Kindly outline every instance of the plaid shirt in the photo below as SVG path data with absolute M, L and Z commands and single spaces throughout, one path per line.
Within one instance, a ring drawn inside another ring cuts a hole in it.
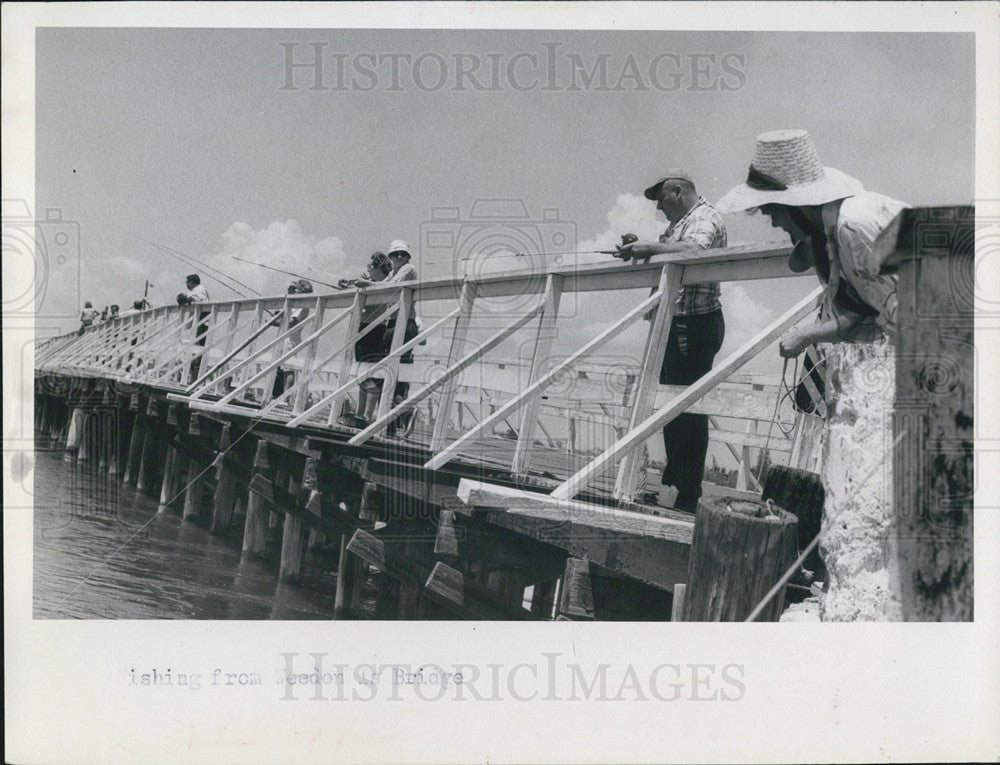
M 663 242 L 676 242 L 687 241 L 696 243 L 702 249 L 722 248 L 727 246 L 727 233 L 721 215 L 700 195 L 697 202 L 679 221 L 670 224 L 658 241 Z M 721 292 L 719 284 L 712 282 L 685 286 L 680 289 L 676 304 L 675 313 L 679 315 L 692 315 L 709 313 L 721 308 L 720 298 Z

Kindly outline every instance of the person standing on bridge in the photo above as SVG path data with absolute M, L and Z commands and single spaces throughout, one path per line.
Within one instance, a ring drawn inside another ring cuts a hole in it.
M 720 299 L 720 285 L 713 282 L 681 286 L 677 298 L 659 378 L 660 384 L 689 386 L 710 371 L 724 339 L 725 325 Z M 648 258 L 654 255 L 727 247 L 727 232 L 721 216 L 698 192 L 690 175 L 682 170 L 673 168 L 643 193 L 667 218 L 669 225 L 656 243 L 637 242 L 620 247 L 617 257 L 627 260 L 634 258 Z M 674 504 L 676 508 L 694 512 L 702 492 L 702 482 L 709 438 L 707 416 L 684 412 L 663 427 L 666 462 L 662 476 L 662 484 L 676 487 L 678 492 Z
M 182 306 L 191 304 L 208 302 L 210 298 L 205 287 L 201 283 L 199 274 L 192 273 L 186 277 L 187 292 L 178 293 L 177 303 Z M 199 323 L 197 327 L 195 343 L 203 348 L 206 344 L 208 327 L 206 320 L 209 314 L 205 311 L 200 311 L 198 317 Z M 191 361 L 191 380 L 196 381 L 200 367 L 201 355 Z
M 381 382 L 372 378 L 367 378 L 360 383 L 358 395 L 358 405 L 354 415 L 345 415 L 342 422 L 353 427 L 364 428 L 370 421 L 370 417 L 378 400 L 381 389 Z M 388 278 L 392 272 L 392 264 L 386 254 L 377 250 L 371 255 L 369 263 L 361 277 L 353 280 L 343 279 L 339 280 L 339 287 L 344 288 L 354 285 L 361 289 Z M 355 343 L 355 361 L 365 363 L 374 363 L 384 358 L 384 325 L 380 323 Z M 386 308 L 384 304 L 364 305 L 357 331 L 361 332 L 377 321 Z
M 400 283 L 419 280 L 418 274 L 415 267 L 410 263 L 411 257 L 408 244 L 402 240 L 396 240 L 391 243 L 388 256 L 392 264 L 393 272 L 385 281 L 389 282 Z M 420 334 L 416 318 L 415 304 L 411 304 L 409 314 L 406 318 L 406 325 L 403 342 L 407 342 Z M 398 430 L 407 431 L 412 420 L 413 412 L 406 412 L 389 426 L 387 435 L 392 435 Z M 393 406 L 397 406 L 409 396 L 409 382 L 397 381 L 393 393 Z M 390 352 L 397 317 L 393 316 L 388 319 L 384 333 L 386 353 Z M 400 357 L 400 364 L 413 364 L 413 351 L 409 351 Z
M 84 333 L 85 329 L 93 325 L 101 313 L 95 309 L 94 309 L 91 302 L 87 300 L 81 313 L 81 326 L 79 332 L 80 336 Z
M 279 396 L 294 384 L 295 370 L 281 368 L 280 365 L 276 370 L 275 379 L 272 389 L 272 398 Z M 297 308 L 291 311 L 287 325 L 289 329 L 296 327 L 310 317 L 311 309 L 306 305 L 302 304 Z M 312 283 L 305 279 L 298 279 L 289 284 L 286 294 L 312 294 L 314 290 Z M 301 343 L 302 331 L 300 327 L 299 329 L 291 332 L 285 342 L 283 351 L 287 352 Z M 280 318 L 271 323 L 280 325 Z

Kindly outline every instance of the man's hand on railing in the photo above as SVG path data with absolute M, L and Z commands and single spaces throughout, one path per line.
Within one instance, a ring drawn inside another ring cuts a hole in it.
M 623 235 L 621 243 L 617 246 L 613 256 L 627 262 L 632 258 L 641 257 L 643 256 L 635 253 L 636 246 L 641 247 L 638 243 L 638 237 L 634 234 L 628 233 Z

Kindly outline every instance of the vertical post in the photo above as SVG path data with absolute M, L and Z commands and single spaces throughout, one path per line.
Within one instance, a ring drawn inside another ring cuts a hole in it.
M 303 567 L 303 552 L 305 544 L 304 526 L 301 520 L 290 513 L 285 513 L 283 528 L 279 568 L 279 581 L 286 582 L 297 582 L 301 578 Z M 299 504 L 303 489 L 292 475 L 289 481 L 289 490 L 291 501 Z M 308 476 L 310 457 L 303 472 L 303 485 L 308 480 Z M 312 482 L 315 486 L 315 469 L 313 465 L 312 472 Z
M 464 354 L 475 298 L 475 285 L 466 279 L 463 283 L 460 298 L 460 313 L 456 318 L 449 352 L 445 368 L 454 365 Z M 435 422 L 430 447 L 432 454 L 440 451 L 445 445 L 447 429 L 458 386 L 459 378 L 455 377 L 446 382 L 441 393 L 438 408 L 438 416 Z M 459 407 L 458 416 L 459 428 L 462 428 L 461 407 Z
M 207 467 L 192 453 L 190 457 L 183 510 L 183 520 L 195 520 L 200 515 L 205 486 L 204 477 Z M 188 432 L 190 436 L 201 437 L 200 417 L 192 412 L 190 419 Z
M 405 342 L 404 338 L 414 296 L 414 288 L 403 287 L 400 292 L 399 305 L 390 349 L 390 353 L 395 351 Z M 384 382 L 377 412 L 376 419 L 385 416 L 392 406 L 395 387 L 398 377 L 400 359 L 396 358 L 383 369 L 384 375 Z
M 347 549 L 348 539 L 347 535 L 342 535 L 340 539 L 335 599 L 334 612 L 334 619 L 341 619 L 348 618 L 352 615 L 348 602 L 349 595 L 353 587 L 353 576 L 356 570 L 350 563 L 347 557 L 351 555 Z
M 745 441 L 740 450 L 740 457 L 735 488 L 740 491 L 746 492 L 752 490 L 754 483 L 751 473 L 750 463 L 752 462 L 750 448 Z M 746 422 L 745 432 L 748 436 L 754 434 L 756 430 L 756 420 L 751 419 Z
M 683 267 L 675 264 L 664 264 L 658 287 L 661 293 L 648 334 L 642 363 L 636 385 L 634 401 L 628 427 L 629 432 L 652 413 L 655 397 L 655 390 L 659 380 L 659 373 L 665 351 L 675 307 L 675 300 L 682 281 Z M 616 478 L 615 497 L 620 500 L 632 500 L 639 489 L 643 453 L 641 447 L 630 451 L 621 461 Z
M 78 461 L 88 461 L 92 455 L 92 450 L 91 448 L 95 433 L 94 410 L 89 407 L 87 402 L 87 408 L 81 408 L 82 415 L 81 420 L 81 424 L 78 434 L 77 452 L 76 456 Z M 85 397 L 81 403 L 86 403 L 88 399 Z
M 158 412 L 158 406 L 156 400 L 150 398 L 147 405 L 147 419 L 145 433 L 137 475 L 136 484 L 137 491 L 151 491 L 156 469 L 156 456 L 158 449 L 158 443 L 159 429 L 157 420 Z
M 147 420 L 141 398 L 138 394 L 133 394 L 130 408 L 136 412 L 134 419 L 122 483 L 129 484 L 136 484 L 141 458 L 141 454 L 147 428 Z
M 674 587 L 672 595 L 671 612 L 671 621 L 683 621 L 683 617 L 684 611 L 687 585 L 683 583 L 676 583 Z
M 305 410 L 308 401 L 309 381 L 315 370 L 316 356 L 320 337 L 315 337 L 309 344 L 306 350 L 306 356 L 302 368 L 301 378 L 302 384 L 296 392 L 293 407 L 293 414 L 300 414 Z M 325 313 L 326 300 L 322 297 L 318 297 L 314 309 L 314 326 L 318 331 L 322 326 Z
M 81 440 L 85 420 L 83 410 L 77 406 L 72 406 L 65 446 L 66 450 L 66 459 L 69 460 L 73 458 Z
M 165 438 L 167 443 L 163 477 L 159 501 L 159 512 L 165 512 L 175 498 L 178 469 L 178 451 L 173 442 L 172 437 L 178 427 L 178 404 L 169 404 L 166 417 Z
M 347 330 L 346 338 L 350 338 L 357 334 L 360 328 L 360 323 L 366 299 L 365 295 L 360 289 L 356 291 Z M 341 365 L 336 380 L 337 389 L 342 386 L 348 381 L 354 357 L 355 349 L 349 344 L 344 350 L 341 359 Z M 335 398 L 330 402 L 331 410 L 327 423 L 334 423 L 340 414 L 336 411 L 342 398 Z M 354 414 L 360 415 L 359 411 Z
M 552 343 L 556 334 L 556 324 L 563 283 L 563 275 L 549 273 L 545 287 L 544 304 L 537 330 L 527 386 L 532 385 L 542 374 L 543 365 L 549 360 Z M 512 466 L 512 471 L 515 475 L 527 473 L 541 398 L 541 391 L 537 391 L 522 409 Z
M 250 491 L 248 496 L 242 552 L 247 556 L 260 556 L 265 549 L 268 510 L 264 504 L 264 500 L 254 491 Z M 268 460 L 267 441 L 261 438 L 257 444 L 257 448 L 253 466 L 254 471 L 270 479 L 270 465 Z
M 228 529 L 232 516 L 235 501 L 236 489 L 236 478 L 232 470 L 225 465 L 225 456 L 231 447 L 231 423 L 227 422 L 223 424 L 215 463 L 217 480 L 213 501 L 213 515 L 209 532 L 214 535 L 224 534 Z
M 261 402 L 265 404 L 269 402 L 273 397 L 273 392 L 278 373 L 278 368 L 276 365 L 263 379 L 262 383 L 264 386 Z M 284 333 L 288 328 L 290 317 L 290 298 L 286 296 L 283 303 L 281 319 L 277 328 L 277 335 Z M 284 342 L 276 343 L 272 349 L 269 365 L 275 365 L 277 361 L 281 356 L 284 350 Z

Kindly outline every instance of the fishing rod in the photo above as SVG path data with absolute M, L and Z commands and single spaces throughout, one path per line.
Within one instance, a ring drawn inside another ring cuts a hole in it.
M 638 241 L 638 237 L 631 233 L 622 235 L 622 240 L 615 250 L 583 250 L 559 252 L 555 252 L 535 253 L 534 255 L 545 257 L 578 254 L 602 254 L 609 255 L 626 260 L 630 260 L 629 256 L 621 254 L 621 248 Z M 530 253 L 516 253 L 518 257 L 530 256 Z
M 232 256 L 235 260 L 253 265 L 269 270 L 302 279 L 305 277 L 297 273 L 270 266 L 233 255 Z M 312 280 L 322 285 L 340 289 L 339 285 L 321 281 L 317 279 L 312 279 Z
M 214 272 L 219 275 L 207 274 L 213 279 L 242 298 L 247 298 L 247 295 L 226 282 L 223 278 L 232 282 L 250 291 L 260 298 L 262 296 L 260 292 L 223 272 L 194 257 L 168 247 L 137 236 L 140 240 L 165 252 L 172 255 L 185 264 L 199 267 L 208 272 Z
M 523 253 L 525 252 L 496 255 L 483 255 L 463 258 L 452 261 L 434 261 L 429 264 L 451 262 L 463 262 L 483 258 L 506 257 L 552 257 L 581 254 L 600 254 L 609 255 L 628 261 L 630 258 L 620 254 L 620 248 L 638 241 L 638 237 L 633 234 L 626 234 L 622 236 L 622 241 L 616 250 L 575 250 L 555 252 Z

